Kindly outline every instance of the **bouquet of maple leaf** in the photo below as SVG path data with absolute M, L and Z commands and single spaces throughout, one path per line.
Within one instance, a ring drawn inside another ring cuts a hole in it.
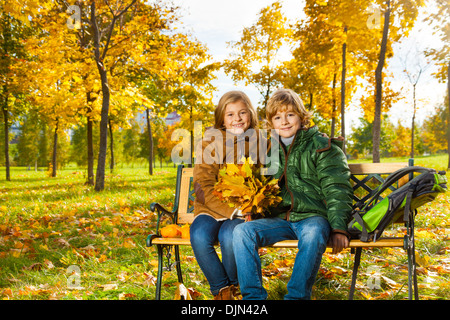
M 243 164 L 226 164 L 219 172 L 218 182 L 215 184 L 213 194 L 217 196 L 220 200 L 226 203 L 231 207 L 240 209 L 245 216 L 247 221 L 252 219 L 252 217 L 264 216 L 269 207 L 273 207 L 280 203 L 282 198 L 278 196 L 280 190 L 278 184 L 278 179 L 272 179 L 269 177 L 261 174 L 261 166 L 257 165 L 249 158 L 245 158 Z

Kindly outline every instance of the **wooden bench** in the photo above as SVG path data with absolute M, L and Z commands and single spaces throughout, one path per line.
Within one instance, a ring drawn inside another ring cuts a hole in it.
M 156 233 L 148 235 L 146 243 L 148 247 L 156 245 L 158 254 L 158 270 L 155 299 L 160 300 L 163 270 L 170 271 L 172 266 L 171 259 L 173 249 L 175 256 L 175 264 L 179 283 L 183 283 L 182 270 L 181 272 L 179 246 L 191 246 L 190 239 L 174 238 L 163 238 L 160 234 L 160 226 L 163 219 L 168 219 L 169 223 L 178 224 L 191 224 L 194 218 L 193 209 L 194 197 L 193 182 L 193 168 L 189 168 L 179 165 L 177 174 L 175 200 L 171 212 L 156 202 L 151 204 L 150 210 L 157 213 L 157 220 Z M 361 256 L 362 248 L 373 248 L 396 247 L 404 248 L 408 256 L 408 277 L 409 299 L 413 298 L 418 299 L 415 257 L 414 232 L 414 213 L 412 217 L 406 225 L 407 233 L 404 237 L 386 238 L 381 238 L 374 242 L 364 242 L 357 240 L 350 240 L 350 247 L 355 255 L 351 285 L 348 299 L 353 299 L 359 262 Z M 369 163 L 349 164 L 354 193 L 354 203 L 368 198 L 373 191 L 384 179 L 389 174 L 399 169 L 413 164 L 413 158 L 408 163 Z M 297 248 L 298 240 L 286 240 L 275 243 L 270 247 L 279 248 Z M 167 258 L 166 267 L 164 267 L 164 258 Z

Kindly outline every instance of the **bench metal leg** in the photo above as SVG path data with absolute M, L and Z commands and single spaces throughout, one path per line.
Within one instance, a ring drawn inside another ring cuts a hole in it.
M 162 277 L 165 269 L 171 271 L 172 267 L 171 258 L 171 253 L 172 245 L 156 245 L 158 254 L 158 267 L 157 280 L 156 287 L 155 300 L 160 300 L 161 298 Z M 183 283 L 182 271 L 181 268 L 180 257 L 179 246 L 175 244 L 174 248 L 175 254 L 175 266 L 176 266 L 178 282 Z M 166 257 L 167 261 L 167 265 L 168 266 L 164 267 L 164 250 L 168 251 L 167 252 Z
M 156 287 L 155 300 L 160 300 L 161 288 L 162 283 L 163 263 L 163 246 L 161 245 L 157 245 L 158 259 L 158 265 L 157 282 Z
M 175 260 L 177 273 L 178 281 L 179 283 L 183 283 L 183 280 L 181 267 L 181 263 L 179 250 L 179 246 L 177 244 L 175 247 Z
M 408 249 L 408 296 L 409 300 L 413 300 L 413 295 L 414 293 L 414 298 L 415 300 L 419 300 L 418 292 L 417 277 L 416 264 L 415 259 L 415 255 L 414 244 L 411 244 L 412 248 Z
M 410 213 L 409 221 L 407 224 L 407 235 L 405 239 L 405 245 L 408 257 L 408 296 L 409 300 L 413 300 L 413 293 L 415 300 L 419 300 L 417 277 L 416 263 L 415 254 L 415 249 L 414 226 L 414 215 L 415 211 Z
M 349 295 L 349 300 L 353 300 L 354 293 L 355 289 L 357 276 L 358 270 L 360 264 L 360 260 L 362 251 L 362 249 L 361 247 L 356 248 L 356 249 L 354 260 L 354 263 L 352 275 L 352 280 Z

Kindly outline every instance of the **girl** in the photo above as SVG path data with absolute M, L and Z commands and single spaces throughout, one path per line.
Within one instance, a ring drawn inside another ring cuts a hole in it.
M 352 188 L 350 184 L 350 173 L 345 156 L 336 140 L 327 138 L 319 132 L 316 126 L 310 127 L 310 114 L 306 111 L 300 98 L 294 91 L 287 89 L 280 89 L 269 99 L 266 109 L 266 117 L 270 127 L 277 130 L 280 146 L 275 150 L 273 144 L 271 152 L 278 152 L 280 156 L 278 171 L 273 177 L 278 179 L 282 201 L 276 208 L 272 208 L 268 218 L 247 222 L 236 227 L 233 236 L 233 243 L 241 292 L 244 299 L 262 300 L 267 298 L 267 291 L 262 287 L 261 264 L 258 253 L 258 247 L 267 246 L 282 240 L 298 239 L 298 249 L 291 277 L 287 287 L 288 293 L 284 299 L 310 299 L 312 289 L 322 256 L 330 236 L 334 254 L 348 246 L 347 223 L 351 213 L 352 197 Z
M 244 156 L 248 157 L 252 147 L 250 143 L 258 133 L 256 128 L 258 123 L 256 113 L 247 95 L 240 91 L 231 91 L 222 96 L 215 111 L 215 122 L 214 129 L 207 130 L 200 149 L 196 154 L 197 159 L 194 168 L 194 186 L 196 197 L 194 205 L 194 220 L 190 229 L 191 244 L 196 258 L 201 269 L 209 282 L 211 292 L 216 300 L 232 300 L 238 283 L 235 259 L 232 247 L 232 233 L 236 225 L 244 221 L 238 217 L 240 211 L 232 208 L 222 202 L 212 193 L 214 186 L 218 180 L 219 170 L 228 162 L 236 162 Z M 213 246 L 218 241 L 220 245 L 222 254 L 221 262 Z M 206 136 L 214 136 L 214 141 L 207 141 Z M 200 157 L 201 161 L 197 161 Z

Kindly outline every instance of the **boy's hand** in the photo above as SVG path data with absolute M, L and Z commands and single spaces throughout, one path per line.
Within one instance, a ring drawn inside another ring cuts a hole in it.
M 330 244 L 333 249 L 332 254 L 336 254 L 342 251 L 343 249 L 348 247 L 349 246 L 349 242 L 348 238 L 344 234 L 340 233 L 333 232 L 330 238 Z

